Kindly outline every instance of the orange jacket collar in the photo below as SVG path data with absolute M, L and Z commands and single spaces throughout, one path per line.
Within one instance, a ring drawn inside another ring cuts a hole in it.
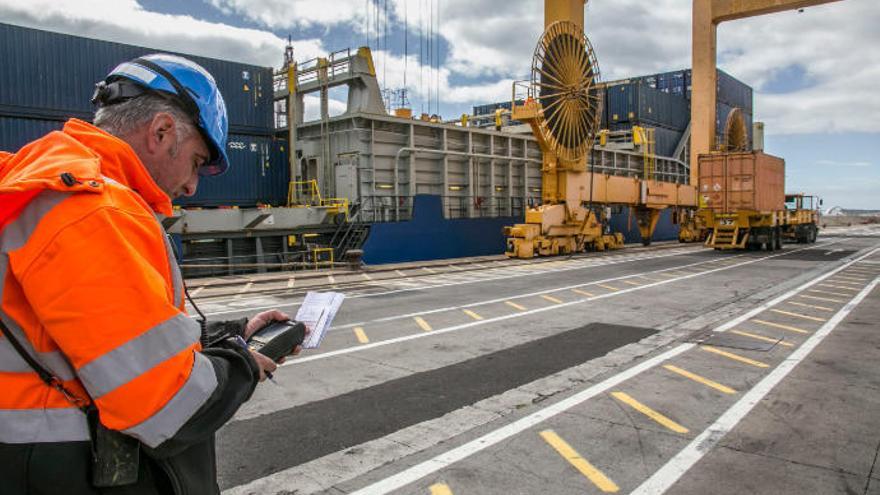
M 15 154 L 0 153 L 0 193 L 21 192 L 40 189 L 50 189 L 74 192 L 100 192 L 103 188 L 105 176 L 135 191 L 155 212 L 167 216 L 172 215 L 171 200 L 158 186 L 133 150 L 126 142 L 83 121 L 71 118 L 60 132 L 52 132 L 22 148 Z M 64 182 L 62 175 L 67 175 L 75 181 Z
M 100 173 L 130 188 L 139 194 L 150 206 L 155 212 L 168 216 L 172 214 L 171 200 L 158 186 L 132 148 L 124 141 L 86 122 L 76 119 L 70 119 L 65 125 L 63 131 L 96 153 L 100 158 Z

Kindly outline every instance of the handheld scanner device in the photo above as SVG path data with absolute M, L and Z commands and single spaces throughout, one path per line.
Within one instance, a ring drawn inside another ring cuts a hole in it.
M 247 342 L 252 349 L 268 357 L 276 362 L 282 358 L 292 353 L 296 346 L 301 345 L 305 336 L 305 326 L 303 323 L 290 320 L 288 321 L 276 321 L 264 327 L 253 334 Z

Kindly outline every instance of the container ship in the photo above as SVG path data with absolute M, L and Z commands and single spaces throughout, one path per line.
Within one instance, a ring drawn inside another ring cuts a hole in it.
M 528 207 L 541 202 L 541 150 L 527 127 L 510 119 L 511 101 L 474 106 L 472 115 L 449 121 L 426 115 L 414 116 L 405 107 L 390 111 L 378 83 L 370 49 L 364 47 L 335 52 L 313 60 L 296 62 L 289 47 L 280 69 L 187 55 L 214 75 L 228 106 L 230 126 L 229 151 L 231 166 L 226 175 L 201 181 L 195 196 L 176 200 L 175 215 L 162 222 L 179 248 L 187 277 L 318 266 L 340 261 L 352 253 L 369 264 L 500 254 L 505 251 L 504 227 L 522 221 Z M 0 75 L 0 149 L 13 152 L 50 131 L 59 129 L 69 117 L 91 120 L 94 112 L 89 102 L 94 84 L 119 63 L 158 50 L 10 25 L 0 24 L 0 52 L 7 68 Z M 605 82 L 596 90 L 604 102 L 601 118 L 603 138 L 591 150 L 590 168 L 614 176 L 644 177 L 647 163 L 658 180 L 681 184 L 689 182 L 690 69 Z M 752 88 L 719 70 L 717 94 L 717 134 L 721 140 L 751 143 L 762 137 L 753 133 Z M 610 206 L 607 229 L 622 233 L 627 242 L 644 242 L 629 206 Z M 679 211 L 666 208 L 661 214 L 652 240 L 677 240 Z M 327 94 L 340 87 L 347 91 L 346 111 L 331 117 Z M 317 119 L 304 119 L 304 98 L 318 96 L 321 103 Z

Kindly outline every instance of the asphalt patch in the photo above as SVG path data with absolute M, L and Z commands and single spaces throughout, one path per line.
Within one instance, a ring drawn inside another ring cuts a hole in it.
M 657 333 L 653 329 L 596 323 L 588 325 L 434 370 L 419 373 L 341 395 L 227 425 L 217 435 L 218 480 L 222 489 L 233 487 L 365 442 L 380 438 L 399 430 L 443 415 L 463 407 L 602 356 L 613 350 Z
M 851 255 L 856 252 L 853 250 L 842 250 L 831 247 L 827 249 L 820 249 L 820 248 L 797 251 L 789 254 L 785 254 L 785 259 L 804 261 L 822 262 L 825 261 L 836 261 Z

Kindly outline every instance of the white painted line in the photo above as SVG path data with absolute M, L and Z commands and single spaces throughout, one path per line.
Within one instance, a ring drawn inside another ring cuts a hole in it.
M 861 260 L 872 255 L 880 249 L 876 248 L 855 259 L 850 261 L 831 271 L 775 298 L 761 305 L 733 320 L 715 329 L 716 332 L 724 332 L 746 321 L 802 291 L 819 283 L 825 280 L 844 269 Z
M 850 313 L 873 289 L 880 281 L 876 279 L 849 302 L 815 333 L 764 378 L 760 381 L 737 402 L 681 451 L 631 493 L 633 495 L 663 494 L 692 467 L 718 444 L 724 436 L 728 433 L 780 382 Z
M 293 288 L 295 284 L 295 278 L 291 277 L 290 279 L 289 277 L 287 284 L 287 288 Z
M 362 273 L 361 275 L 364 279 L 368 281 L 372 281 L 373 280 L 371 276 L 367 273 Z
M 190 296 L 194 297 L 200 293 L 201 291 L 205 289 L 205 286 L 200 286 L 191 291 L 190 292 Z
M 695 344 L 682 344 L 601 382 L 587 389 L 469 442 L 407 469 L 397 474 L 374 483 L 353 493 L 353 495 L 382 495 L 403 487 L 522 432 L 587 400 L 612 388 L 669 359 L 695 347 Z M 822 339 L 815 340 L 824 329 L 835 326 L 845 315 L 840 316 L 845 309 L 848 313 L 869 291 L 867 287 L 858 297 L 848 304 L 806 342 L 814 342 L 813 347 Z M 754 388 L 736 404 L 745 403 L 750 410 L 759 398 L 753 402 L 745 401 L 754 392 Z M 702 449 L 702 444 L 695 440 L 688 447 L 693 446 L 696 454 L 701 456 L 705 450 L 696 450 L 697 445 Z M 797 288 L 788 292 L 778 299 L 789 297 L 801 289 Z M 662 493 L 668 487 L 655 491 L 643 491 L 639 493 Z M 768 378 L 790 361 L 787 360 L 769 375 Z M 701 436 L 710 437 L 706 434 L 713 432 L 710 427 Z M 879 250 L 876 248 L 861 258 L 868 256 Z M 827 274 L 816 279 L 813 283 L 828 276 Z M 876 285 L 879 280 L 875 280 L 870 287 Z M 697 458 L 680 474 L 696 462 Z M 795 353 L 805 348 L 805 343 Z M 639 290 L 636 288 L 624 290 Z M 766 377 L 759 385 L 767 380 Z M 725 327 L 730 328 L 727 323 Z
M 331 275 L 327 275 L 327 279 L 329 284 L 331 284 L 331 285 L 336 283 L 335 280 L 335 278 Z
M 465 458 L 522 432 L 567 410 L 580 404 L 661 363 L 694 347 L 694 344 L 682 344 L 662 354 L 656 356 L 570 397 L 544 408 L 505 426 L 403 471 L 352 493 L 352 495 L 374 495 L 385 494 L 403 487 Z
M 413 288 L 404 288 L 372 293 L 354 294 L 347 294 L 346 299 L 378 297 L 399 293 L 483 282 L 495 280 L 505 280 L 515 277 L 524 277 L 584 269 L 582 266 L 568 266 L 562 268 L 533 272 L 512 274 L 508 273 L 489 279 L 481 279 L 469 278 L 466 274 L 450 275 L 464 277 L 460 282 L 432 285 L 427 284 Z M 647 257 L 642 259 L 657 259 L 692 254 L 697 250 L 691 249 L 677 249 Z M 301 300 L 291 303 L 248 307 L 248 310 L 255 311 L 266 309 L 281 309 L 285 307 L 294 307 L 301 304 Z M 208 316 L 236 313 L 242 313 L 241 308 L 204 313 Z M 633 260 L 614 259 L 611 261 L 589 266 L 605 266 L 629 263 Z M 709 263 L 716 263 L 718 260 L 709 260 L 682 266 L 690 266 Z M 454 270 L 465 270 L 454 265 L 448 265 Z M 373 280 L 367 273 L 361 274 L 367 280 Z M 214 300 L 213 303 L 222 303 L 224 300 Z M 801 249 L 815 249 L 815 246 Z M 259 298 L 264 299 L 265 295 Z
M 253 282 L 249 282 L 243 286 L 239 291 L 239 294 L 245 293 L 245 292 L 249 291 L 254 284 Z
M 679 281 L 756 263 L 795 252 L 788 252 L 751 259 L 735 265 L 728 265 L 683 276 L 679 278 L 666 280 L 627 289 L 621 289 L 615 292 L 607 292 L 591 298 L 585 298 L 530 310 L 434 330 L 429 334 L 422 333 L 403 336 L 375 342 L 361 346 L 344 348 L 303 357 L 287 361 L 280 366 L 286 366 L 302 364 L 309 362 L 404 342 L 429 336 L 438 335 L 473 327 L 479 325 L 488 324 L 538 313 L 556 310 L 577 304 L 614 297 L 636 291 L 659 286 Z M 527 295 L 502 298 L 460 306 L 449 307 L 435 310 L 415 312 L 407 315 L 402 315 L 349 324 L 337 328 L 349 328 L 355 326 L 362 326 L 379 322 L 413 317 L 417 315 L 426 315 L 443 311 L 457 310 L 489 303 L 496 303 L 511 299 L 518 299 Z M 595 281 L 574 286 L 549 289 L 531 294 L 529 296 L 540 295 L 595 284 Z M 776 299 L 781 300 L 794 294 L 799 289 L 795 289 Z M 618 278 L 624 278 L 632 275 L 627 275 Z M 730 325 L 725 330 L 734 326 Z M 801 249 L 813 249 L 810 247 Z

